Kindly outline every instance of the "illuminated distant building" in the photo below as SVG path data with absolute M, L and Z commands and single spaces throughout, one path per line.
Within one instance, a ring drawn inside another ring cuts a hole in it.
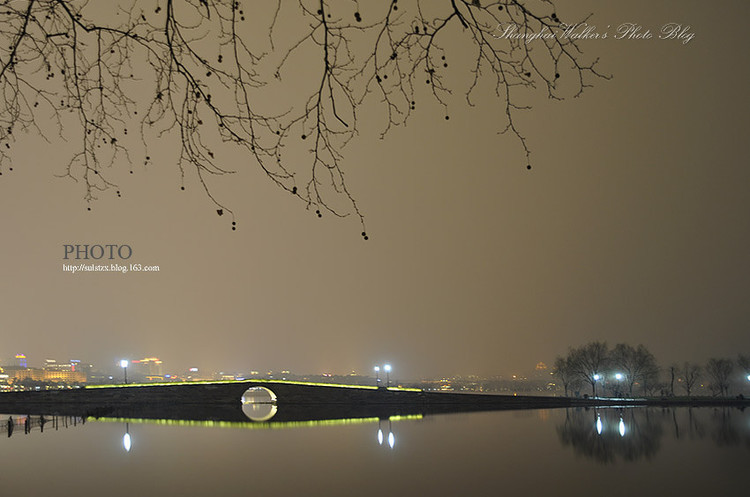
M 67 362 L 58 362 L 53 359 L 46 359 L 43 369 L 46 371 L 67 372 L 73 372 L 82 373 L 86 376 L 88 376 L 93 366 L 91 364 L 83 363 L 79 360 L 74 359 Z
M 84 363 L 79 360 L 75 359 L 70 359 L 70 367 L 71 371 L 82 372 L 89 376 L 93 368 L 93 365 L 89 363 Z
M 130 362 L 129 373 L 132 374 L 133 378 L 159 377 L 163 377 L 163 362 L 159 359 L 155 357 L 150 357 L 139 360 L 134 360 Z
M 0 390 L 8 390 L 11 388 L 9 384 L 9 375 L 4 371 L 2 367 L 0 367 Z
M 70 363 L 59 363 L 53 359 L 45 359 L 44 369 L 48 371 L 72 371 Z
M 27 366 L 27 357 L 23 354 L 20 353 L 15 356 L 15 365 L 19 367 L 26 368 Z
M 86 374 L 82 372 L 49 370 L 33 368 L 15 368 L 11 369 L 7 368 L 8 381 L 13 382 L 20 381 L 28 379 L 34 381 L 53 383 L 63 382 L 68 383 L 86 383 L 87 379 Z

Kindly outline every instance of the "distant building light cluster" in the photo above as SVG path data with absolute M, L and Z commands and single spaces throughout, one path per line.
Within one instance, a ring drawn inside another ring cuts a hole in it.
M 46 359 L 42 368 L 29 368 L 27 355 L 18 352 L 10 361 L 12 364 L 0 367 L 0 390 L 21 390 L 29 388 L 38 388 L 40 383 L 49 384 L 80 384 L 87 383 L 91 365 L 81 365 L 81 360 L 73 360 L 59 363 L 53 359 Z
M 17 366 L 23 367 L 27 367 L 27 359 L 25 354 L 16 354 L 15 358 L 17 362 Z

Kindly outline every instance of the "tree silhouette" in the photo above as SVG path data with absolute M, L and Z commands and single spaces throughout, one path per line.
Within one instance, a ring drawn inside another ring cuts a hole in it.
M 372 115 L 383 115 L 381 137 L 394 127 L 406 124 L 414 111 L 425 103 L 441 107 L 447 120 L 450 106 L 472 104 L 482 95 L 492 94 L 502 109 L 497 131 L 514 135 L 526 155 L 526 167 L 531 168 L 530 147 L 515 118 L 526 107 L 519 99 L 525 89 L 544 88 L 550 99 L 578 96 L 601 75 L 595 61 L 584 61 L 576 39 L 563 36 L 565 27 L 550 0 L 502 0 L 495 2 L 456 0 L 404 2 L 312 1 L 257 4 L 217 0 L 123 0 L 117 3 L 51 0 L 5 0 L 0 5 L 0 172 L 12 169 L 14 139 L 21 131 L 33 131 L 47 137 L 57 134 L 78 144 L 61 174 L 83 184 L 84 198 L 89 204 L 107 190 L 120 195 L 119 172 L 134 173 L 134 163 L 152 165 L 149 149 L 172 138 L 178 146 L 183 190 L 194 181 L 201 186 L 219 214 L 235 215 L 213 191 L 210 177 L 231 172 L 223 147 L 236 147 L 277 186 L 302 200 L 308 209 L 339 216 L 356 215 L 364 228 L 364 217 L 345 180 L 345 147 L 358 133 L 362 105 L 368 105 Z M 456 55 L 459 75 L 452 74 L 452 55 Z M 552 37 L 528 39 L 535 33 L 555 33 Z
M 750 356 L 742 355 L 744 354 L 739 354 L 738 356 L 737 363 L 740 368 L 743 372 L 744 374 L 749 375 L 750 375 Z
M 710 382 L 711 388 L 717 395 L 727 397 L 731 374 L 734 368 L 734 364 L 732 360 L 723 358 L 710 358 L 705 367 L 705 372 Z
M 575 365 L 570 356 L 563 357 L 561 356 L 557 356 L 554 362 L 553 371 L 557 378 L 562 382 L 564 390 L 564 394 L 567 398 L 569 391 L 569 389 L 576 386 L 580 383 L 580 380 L 576 373 Z
M 633 396 L 633 389 L 636 382 L 643 384 L 654 375 L 654 371 L 658 372 L 658 368 L 655 357 L 644 345 L 640 344 L 636 347 L 621 343 L 616 345 L 611 352 L 611 365 L 625 374 L 625 380 L 628 386 L 629 395 Z
M 699 365 L 693 364 L 689 362 L 685 362 L 682 368 L 679 372 L 683 380 L 683 386 L 685 389 L 687 396 L 690 396 L 693 388 L 697 382 L 700 378 L 702 373 L 702 369 Z
M 606 342 L 602 342 L 594 341 L 569 351 L 569 360 L 574 373 L 581 381 L 591 385 L 592 391 L 592 395 L 596 397 L 596 383 L 602 379 L 610 364 L 610 357 L 608 347 Z

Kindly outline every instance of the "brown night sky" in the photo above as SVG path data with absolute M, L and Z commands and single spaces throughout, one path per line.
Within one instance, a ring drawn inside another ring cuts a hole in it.
M 523 102 L 534 106 L 518 119 L 533 154 L 533 170 L 526 170 L 522 151 L 513 137 L 496 134 L 503 125 L 501 110 L 488 94 L 472 109 L 455 99 L 447 122 L 439 106 L 420 106 L 408 124 L 380 140 L 377 116 L 361 109 L 361 131 L 345 152 L 345 167 L 350 188 L 365 214 L 370 241 L 362 241 L 357 219 L 317 218 L 303 203 L 279 189 L 243 157 L 226 150 L 226 159 L 239 173 L 215 179 L 216 191 L 235 212 L 239 230 L 233 233 L 188 173 L 185 193 L 175 164 L 176 144 L 166 137 L 152 153 L 154 165 L 122 178 L 123 199 L 106 194 L 87 211 L 79 185 L 55 176 L 73 145 L 29 134 L 17 142 L 14 170 L 0 177 L 2 256 L 0 268 L 0 361 L 24 351 L 33 365 L 47 358 L 80 359 L 106 368 L 122 357 L 158 356 L 174 371 L 192 366 L 238 371 L 291 369 L 296 372 L 369 372 L 374 364 L 390 361 L 398 378 L 461 374 L 505 374 L 527 370 L 591 339 L 647 345 L 661 363 L 750 353 L 750 200 L 749 103 L 750 62 L 745 22 L 750 16 L 749 2 L 607 2 L 579 0 L 559 4 L 559 15 L 577 19 L 592 11 L 591 23 L 602 27 L 635 21 L 656 31 L 668 21 L 689 24 L 696 37 L 686 45 L 674 40 L 592 40 L 581 42 L 586 59 L 600 57 L 600 69 L 615 78 L 598 82 L 580 98 L 549 102 L 543 92 L 526 93 Z M 65 243 L 128 243 L 134 251 L 129 263 L 160 266 L 159 273 L 64 273 L 61 269 Z

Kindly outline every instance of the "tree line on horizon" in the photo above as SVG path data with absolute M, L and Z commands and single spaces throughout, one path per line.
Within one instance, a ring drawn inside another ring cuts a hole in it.
M 642 344 L 635 346 L 624 343 L 619 343 L 610 349 L 606 342 L 593 341 L 575 348 L 571 347 L 565 356 L 557 356 L 553 366 L 553 372 L 562 384 L 566 396 L 581 389 L 590 387 L 593 396 L 597 396 L 597 391 L 620 397 L 633 395 L 639 393 L 647 396 L 662 395 L 676 396 L 676 382 L 688 397 L 693 395 L 700 381 L 705 381 L 713 396 L 727 397 L 737 370 L 743 373 L 742 379 L 750 381 L 750 356 L 739 354 L 736 360 L 725 358 L 711 358 L 704 365 L 686 361 L 681 364 L 674 363 L 665 368 L 661 367 L 652 353 Z

